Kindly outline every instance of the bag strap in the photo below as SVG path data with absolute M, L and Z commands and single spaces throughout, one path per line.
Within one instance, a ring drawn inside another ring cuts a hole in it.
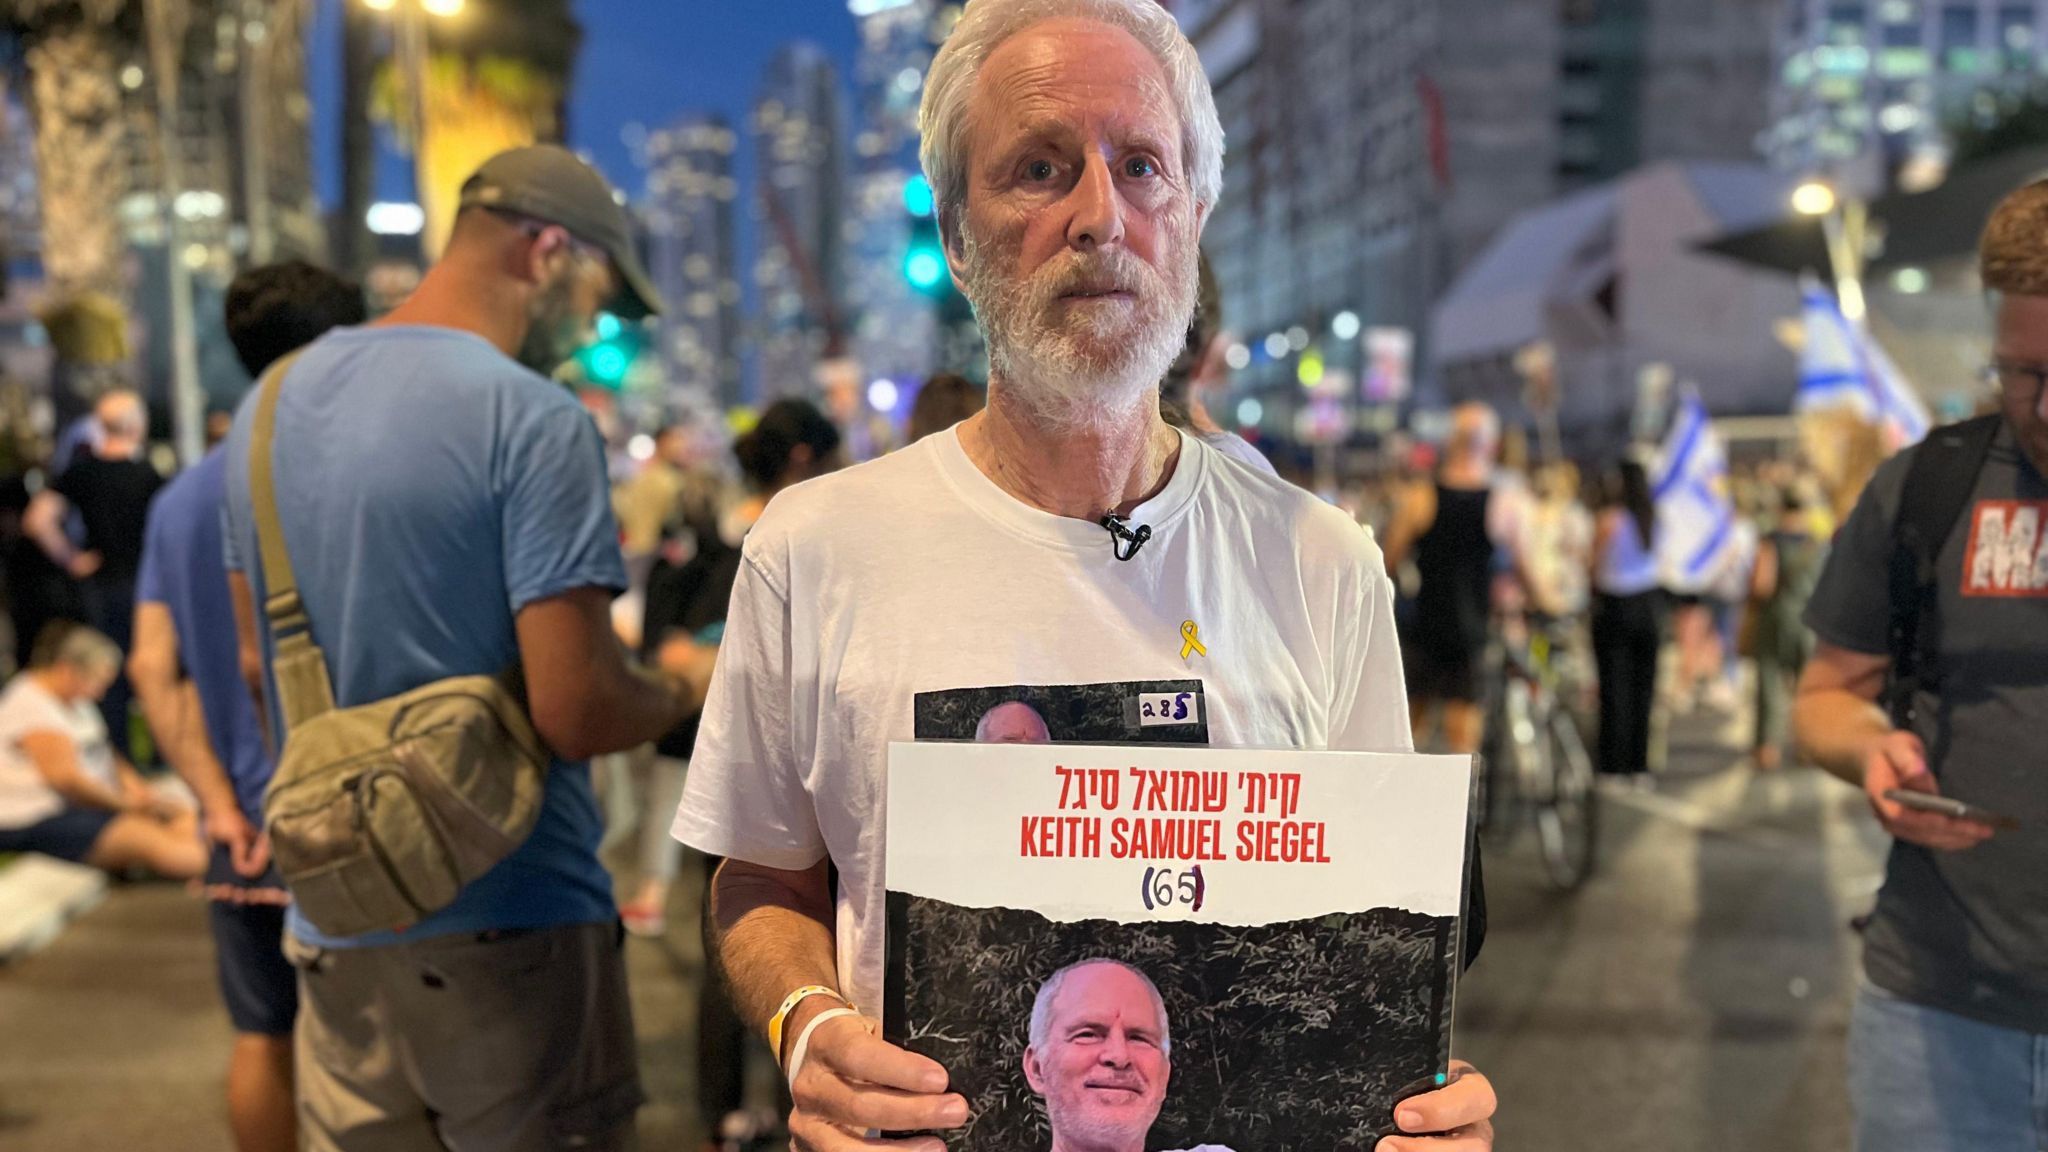
M 302 603 L 277 508 L 274 475 L 274 443 L 277 408 L 285 376 L 299 354 L 293 353 L 278 360 L 262 377 L 251 431 L 250 490 L 266 596 L 263 610 L 272 636 L 274 666 L 285 666 L 288 657 L 324 664 L 324 653 L 314 641 L 309 620 Z M 305 719 L 334 710 L 331 690 L 307 689 L 297 676 L 273 675 L 281 710 L 290 728 Z
M 1886 688 L 1886 706 L 1896 729 L 1915 731 L 1919 691 L 1939 685 L 1939 556 L 1968 504 L 2003 417 L 1993 414 L 1936 430 L 1916 451 L 1907 469 L 1899 512 L 1893 526 L 1889 574 L 1891 616 L 1888 647 L 1891 659 Z

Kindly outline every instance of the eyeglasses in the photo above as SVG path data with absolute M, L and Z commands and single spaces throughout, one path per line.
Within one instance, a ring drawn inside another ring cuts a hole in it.
M 1984 380 L 2006 390 L 2019 393 L 2038 393 L 2048 386 L 2048 364 L 1994 360 L 1983 369 Z

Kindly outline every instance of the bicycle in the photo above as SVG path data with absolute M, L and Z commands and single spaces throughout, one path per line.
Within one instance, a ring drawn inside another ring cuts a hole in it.
M 1490 654 L 1490 696 L 1483 748 L 1485 755 L 1478 800 L 1482 826 L 1502 816 L 1504 783 L 1512 783 L 1514 798 L 1528 808 L 1548 877 L 1556 888 L 1570 892 L 1582 886 L 1594 870 L 1598 827 L 1594 766 L 1577 714 L 1585 679 L 1578 669 L 1579 657 L 1566 639 L 1562 622 L 1538 619 L 1519 630 L 1524 639 L 1497 639 Z

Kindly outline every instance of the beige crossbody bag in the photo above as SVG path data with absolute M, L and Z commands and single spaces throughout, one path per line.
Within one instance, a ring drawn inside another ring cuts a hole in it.
M 273 643 L 273 679 L 283 722 L 282 747 L 263 810 L 275 861 L 302 915 L 324 934 L 344 936 L 405 928 L 451 903 L 462 888 L 483 875 L 525 841 L 538 819 L 550 757 L 536 734 L 512 677 L 470 676 L 444 679 L 395 697 L 337 711 L 323 650 L 313 640 L 276 510 L 273 449 L 278 398 L 292 358 L 285 358 L 262 379 L 251 439 L 250 484 L 266 591 L 264 610 Z

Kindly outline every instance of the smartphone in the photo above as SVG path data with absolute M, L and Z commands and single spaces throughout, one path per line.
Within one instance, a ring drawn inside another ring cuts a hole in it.
M 1883 797 L 1909 809 L 1979 822 L 2004 831 L 2018 830 L 2020 822 L 2016 819 L 1998 814 L 1954 798 L 1922 792 L 1894 788 L 1885 790 Z

